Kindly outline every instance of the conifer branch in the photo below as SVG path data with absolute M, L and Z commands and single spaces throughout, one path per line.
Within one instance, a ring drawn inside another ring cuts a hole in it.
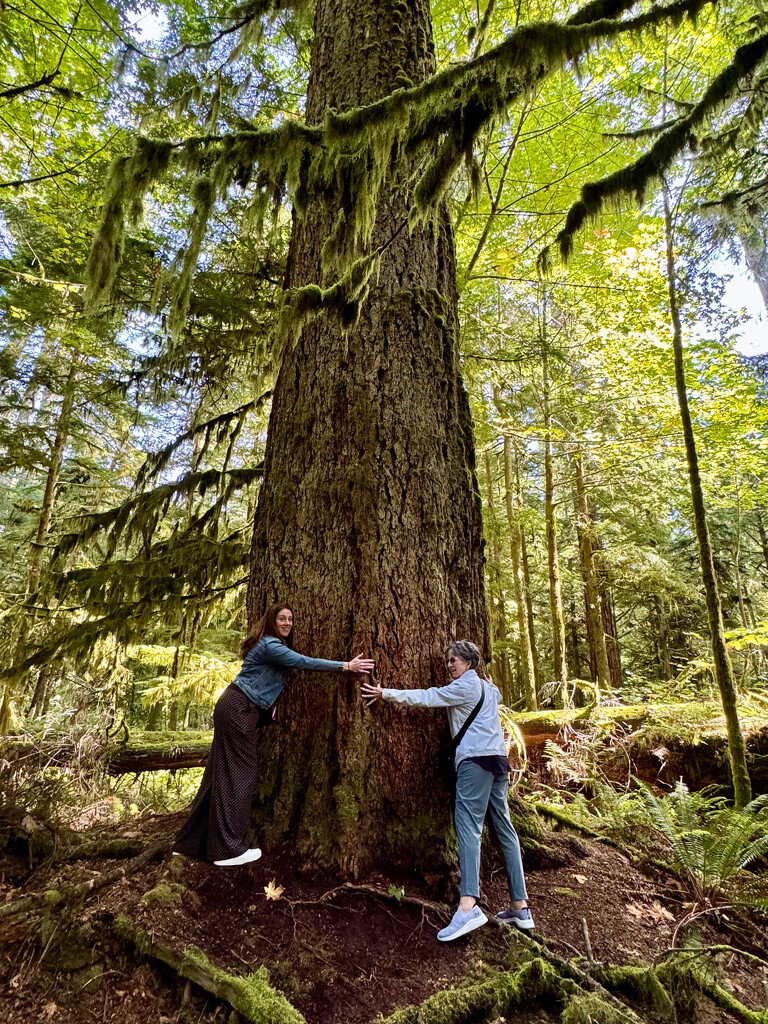
M 562 260 L 566 263 L 572 254 L 575 236 L 588 220 L 597 216 L 608 201 L 616 201 L 625 196 L 633 196 L 638 203 L 642 203 L 649 185 L 663 174 L 683 151 L 694 133 L 707 117 L 715 113 L 735 96 L 743 79 L 755 70 L 768 56 L 768 32 L 737 49 L 730 64 L 713 79 L 700 101 L 661 136 L 645 154 L 631 164 L 596 182 L 588 183 L 582 187 L 580 200 L 571 207 L 567 214 L 565 226 L 556 238 Z M 540 266 L 545 273 L 550 263 L 548 246 L 539 258 Z

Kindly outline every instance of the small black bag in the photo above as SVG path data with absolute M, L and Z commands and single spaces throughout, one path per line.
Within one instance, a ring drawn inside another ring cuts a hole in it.
M 477 716 L 483 706 L 485 695 L 485 687 L 481 682 L 481 695 L 479 700 L 470 713 L 457 733 L 452 739 L 452 753 L 455 755 L 457 749 L 469 728 Z

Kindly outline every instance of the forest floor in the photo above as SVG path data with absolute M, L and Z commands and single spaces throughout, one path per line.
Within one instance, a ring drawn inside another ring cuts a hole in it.
M 0 1023 L 5 1024 L 146 1024 L 177 1024 L 227 1019 L 220 1004 L 152 958 L 148 961 L 114 935 L 113 920 L 123 914 L 157 944 L 180 952 L 197 945 L 215 966 L 241 978 L 267 965 L 270 981 L 311 1024 L 365 1024 L 406 1004 L 415 1004 L 470 977 L 481 980 L 491 972 L 509 968 L 530 943 L 502 927 L 489 925 L 452 944 L 437 943 L 434 932 L 445 923 L 435 893 L 409 878 L 372 875 L 351 886 L 325 873 L 300 873 L 289 857 L 268 853 L 256 864 L 226 870 L 166 854 L 112 884 L 95 891 L 70 914 L 57 907 L 39 915 L 0 918 Z M 681 886 L 672 875 L 643 873 L 617 849 L 588 839 L 567 866 L 528 871 L 530 901 L 539 934 L 554 954 L 586 964 L 585 919 L 595 960 L 617 964 L 659 961 L 674 943 L 678 924 L 689 912 Z M 19 886 L 0 884 L 0 905 L 29 893 L 65 888 L 114 869 L 116 860 L 94 857 L 64 863 L 44 862 Z M 701 938 L 705 945 L 729 944 L 764 957 L 768 936 L 748 920 L 704 918 L 699 919 Z M 721 983 L 749 1008 L 765 1007 L 768 988 L 759 969 L 737 955 L 721 960 Z M 167 851 L 183 815 L 165 815 L 112 828 L 109 838 L 149 844 L 162 840 Z M 484 864 L 483 905 L 493 912 L 506 907 L 508 897 L 504 872 L 494 853 Z M 505 1019 L 522 1024 L 559 1020 L 558 1013 L 534 1002 Z M 696 1020 L 708 1022 L 740 1020 L 703 999 Z M 645 1015 L 644 1020 L 665 1020 L 665 1015 Z M 402 885 L 404 898 L 390 892 Z

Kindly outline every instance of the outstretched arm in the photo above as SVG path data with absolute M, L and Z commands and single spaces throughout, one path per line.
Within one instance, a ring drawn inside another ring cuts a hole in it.
M 412 706 L 433 707 L 442 707 L 457 706 L 477 699 L 477 688 L 472 681 L 459 678 L 442 687 L 433 687 L 426 689 L 405 689 L 383 688 L 367 682 L 363 683 L 361 690 L 363 698 L 371 705 L 380 700 L 387 700 Z
M 276 638 L 267 638 L 266 651 L 268 660 L 285 668 L 309 671 L 348 671 L 369 674 L 372 670 L 374 661 L 359 655 L 348 662 L 314 658 L 306 656 L 292 650 Z

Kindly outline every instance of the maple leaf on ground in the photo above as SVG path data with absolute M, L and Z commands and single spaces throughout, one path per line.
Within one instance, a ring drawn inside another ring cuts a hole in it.
M 629 903 L 626 908 L 627 913 L 648 924 L 658 924 L 665 922 L 674 921 L 674 916 L 655 899 L 651 904 Z
M 49 1020 L 57 1014 L 58 1010 L 58 1005 L 54 1002 L 50 1002 L 45 1005 L 43 1011 L 43 1015 Z
M 283 886 L 278 886 L 275 879 L 272 879 L 267 886 L 264 887 L 264 891 L 267 899 L 275 900 L 279 900 L 285 890 Z

